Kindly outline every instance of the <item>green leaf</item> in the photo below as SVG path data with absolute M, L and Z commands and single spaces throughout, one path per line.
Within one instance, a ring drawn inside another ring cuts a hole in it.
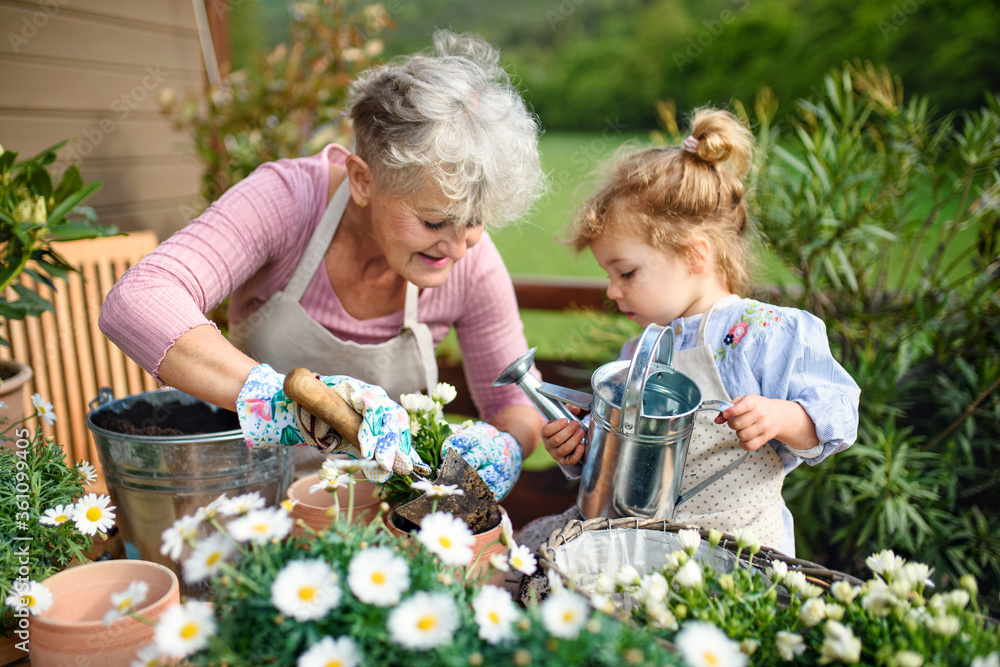
M 55 192 L 54 197 L 57 203 L 62 201 L 70 194 L 83 188 L 83 181 L 78 168 L 76 165 L 70 165 L 63 174 L 58 187 Z
M 85 186 L 80 190 L 70 195 L 64 200 L 57 205 L 57 207 L 50 212 L 47 223 L 50 227 L 60 223 L 71 210 L 95 191 L 101 187 L 102 182 L 98 181 L 89 184 Z
M 30 180 L 32 191 L 36 194 L 42 195 L 46 200 L 52 196 L 53 190 L 51 175 L 45 169 L 33 169 L 30 175 Z
M 103 226 L 99 225 L 95 226 L 87 222 L 67 221 L 49 230 L 48 240 L 53 241 L 69 241 L 119 235 L 123 234 L 114 225 Z

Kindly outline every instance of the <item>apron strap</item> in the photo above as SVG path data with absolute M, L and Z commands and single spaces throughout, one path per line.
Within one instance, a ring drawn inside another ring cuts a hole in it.
M 308 243 L 302 257 L 291 278 L 282 291 L 296 302 L 300 301 L 326 254 L 350 197 L 349 179 L 345 178 L 334 194 L 320 221 Z
M 741 299 L 737 294 L 729 294 L 715 302 L 702 318 L 698 329 L 696 341 L 696 346 L 704 346 L 706 343 L 706 333 L 708 321 L 717 308 L 728 305 L 735 300 Z
M 418 304 L 419 288 L 414 284 L 408 282 L 406 290 L 403 329 L 411 331 L 414 336 L 418 353 L 423 368 L 428 394 L 434 390 L 438 381 L 438 371 L 433 338 L 428 325 L 419 321 L 418 316 Z

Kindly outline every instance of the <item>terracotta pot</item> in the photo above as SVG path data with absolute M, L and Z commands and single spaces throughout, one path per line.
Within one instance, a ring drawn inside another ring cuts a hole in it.
M 10 359 L 0 360 L 0 401 L 7 406 L 0 410 L 0 418 L 6 417 L 9 424 L 21 419 L 24 415 L 24 402 L 25 386 L 33 377 L 32 369 L 24 363 Z M 12 441 L 4 441 L 4 446 L 11 446 Z
M 297 524 L 298 518 L 315 531 L 329 529 L 333 519 L 326 512 L 334 506 L 334 494 L 325 490 L 310 491 L 310 487 L 320 482 L 318 474 L 313 474 L 295 481 L 287 490 L 288 499 L 298 502 L 292 507 L 291 516 L 297 522 L 292 534 L 301 535 L 306 531 Z M 364 478 L 356 480 L 354 488 L 353 520 L 368 523 L 378 514 L 380 500 L 379 495 L 380 487 Z M 346 519 L 349 499 L 349 490 L 345 488 L 337 491 L 341 517 Z
M 473 557 L 471 562 L 476 564 L 472 577 L 480 577 L 490 569 L 489 561 L 492 556 L 506 552 L 508 548 L 499 541 L 502 530 L 502 523 L 495 527 L 482 533 L 474 535 Z M 410 537 L 410 531 L 416 528 L 412 523 L 400 517 L 392 510 L 385 516 L 385 523 L 390 532 L 398 537 Z M 503 587 L 505 573 L 501 571 L 494 571 L 486 581 L 481 582 Z M 500 510 L 505 517 L 507 513 L 502 506 Z
M 32 667 L 57 667 L 63 665 L 91 664 L 106 667 L 128 667 L 141 649 L 153 641 L 154 626 L 129 617 L 119 619 L 106 626 L 102 622 L 103 616 L 111 607 L 110 594 L 124 591 L 132 581 L 142 580 L 148 584 L 149 590 L 143 607 L 137 613 L 146 619 L 158 620 L 169 607 L 179 603 L 179 582 L 173 571 L 162 565 L 148 561 L 123 559 L 91 563 L 68 569 L 51 576 L 42 582 L 52 592 L 53 604 L 47 611 L 30 618 L 30 658 Z M 89 662 L 80 658 L 93 657 Z

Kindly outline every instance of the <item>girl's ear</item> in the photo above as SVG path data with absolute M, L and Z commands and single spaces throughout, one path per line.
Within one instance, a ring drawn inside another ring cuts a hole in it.
M 687 251 L 687 256 L 689 268 L 692 274 L 698 275 L 706 271 L 710 264 L 711 256 L 711 247 L 709 242 L 706 238 L 698 236 L 692 239 Z
M 362 206 L 371 201 L 374 190 L 374 185 L 370 167 L 363 159 L 353 153 L 347 157 L 345 164 L 349 181 L 352 198 L 355 202 L 359 203 L 363 202 Z

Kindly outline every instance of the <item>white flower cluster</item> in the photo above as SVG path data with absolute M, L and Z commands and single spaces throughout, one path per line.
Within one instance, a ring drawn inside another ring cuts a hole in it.
M 454 400 L 457 396 L 457 389 L 450 384 L 441 382 L 427 395 L 419 393 L 401 394 L 399 404 L 405 409 L 410 416 L 411 425 L 411 433 L 415 435 L 419 432 L 423 423 L 444 420 L 443 407 Z

